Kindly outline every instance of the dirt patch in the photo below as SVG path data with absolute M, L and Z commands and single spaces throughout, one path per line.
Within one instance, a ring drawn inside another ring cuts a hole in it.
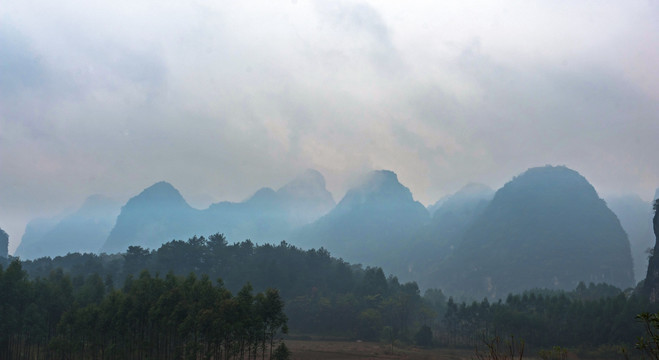
M 466 350 L 442 349 L 399 348 L 395 347 L 393 351 L 387 346 L 383 344 L 375 342 L 326 341 L 286 340 L 286 344 L 291 351 L 293 360 L 329 360 L 352 359 L 396 359 L 417 360 L 436 359 L 459 360 L 468 360 L 473 358 L 473 351 Z

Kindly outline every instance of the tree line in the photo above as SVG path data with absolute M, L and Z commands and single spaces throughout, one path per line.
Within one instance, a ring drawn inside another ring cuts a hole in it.
M 235 293 L 248 281 L 256 291 L 265 291 L 269 288 L 277 288 L 286 305 L 289 327 L 293 334 L 314 334 L 366 340 L 378 340 L 384 327 L 389 327 L 400 339 L 411 339 L 428 316 L 430 309 L 423 310 L 423 303 L 418 286 L 413 282 L 401 284 L 396 277 L 384 275 L 383 269 L 350 264 L 334 257 L 325 249 L 302 250 L 286 243 L 257 245 L 248 240 L 230 245 L 222 234 L 215 234 L 207 238 L 194 236 L 186 241 L 176 240 L 165 243 L 158 249 L 150 250 L 137 246 L 130 246 L 125 254 L 79 254 L 75 253 L 53 258 L 43 258 L 21 263 L 31 278 L 47 278 L 52 271 L 62 271 L 70 276 L 73 283 L 81 283 L 86 274 L 95 273 L 106 283 L 121 287 L 128 276 L 138 277 L 142 270 L 147 270 L 152 274 L 171 274 L 183 276 L 193 273 L 199 277 L 205 275 L 212 279 L 223 278 L 225 288 Z
M 309 336 L 338 337 L 352 339 L 415 342 L 420 345 L 465 346 L 472 347 L 486 336 L 512 334 L 526 341 L 530 347 L 575 346 L 597 347 L 606 344 L 631 344 L 642 330 L 634 320 L 636 314 L 659 309 L 634 292 L 623 292 L 610 285 L 581 284 L 572 292 L 536 290 L 499 300 L 459 301 L 447 297 L 438 289 L 428 289 L 422 297 L 416 282 L 400 283 L 395 276 L 386 276 L 381 268 L 354 265 L 333 257 L 324 249 L 302 250 L 286 243 L 255 245 L 250 240 L 229 244 L 222 234 L 171 241 L 154 250 L 131 246 L 124 254 L 77 254 L 6 264 L 3 279 L 9 274 L 22 273 L 20 282 L 35 292 L 30 298 L 49 300 L 41 303 L 19 302 L 23 316 L 3 316 L 2 327 L 11 326 L 12 330 L 3 331 L 3 349 L 40 344 L 29 348 L 35 351 L 57 351 L 62 354 L 142 354 L 145 358 L 165 354 L 192 356 L 209 353 L 213 356 L 254 356 L 258 351 L 267 357 L 272 346 L 248 331 L 224 338 L 229 330 L 209 335 L 206 331 L 219 331 L 220 323 L 209 323 L 210 314 L 224 306 L 226 317 L 247 306 L 232 308 L 225 304 L 241 303 L 241 294 L 258 292 L 252 297 L 254 308 L 276 288 L 279 301 L 285 305 L 286 324 L 292 336 Z M 123 328 L 113 328 L 106 324 L 96 330 L 89 326 L 100 326 L 103 311 L 124 316 Z M 110 344 L 93 335 L 110 328 L 115 329 Z M 230 318 L 241 324 L 227 329 L 247 328 L 258 321 Z M 121 308 L 147 309 L 143 301 L 153 304 L 157 310 L 120 312 Z M 7 304 L 10 294 L 2 290 L 3 304 Z M 168 322 L 159 323 L 156 314 L 164 315 Z M 225 281 L 211 285 L 210 279 L 220 279 Z M 171 304 L 176 300 L 183 302 L 179 308 Z M 208 308 L 209 303 L 220 307 Z M 15 271 L 19 264 L 22 272 Z
M 637 323 L 636 316 L 641 313 L 659 311 L 659 307 L 638 294 L 618 292 L 615 296 L 611 294 L 609 286 L 591 284 L 588 288 L 593 291 L 598 287 L 607 289 L 598 298 L 595 291 L 588 292 L 578 288 L 571 292 L 528 292 L 516 295 L 509 295 L 506 299 L 491 303 L 486 299 L 479 302 L 458 303 L 449 298 L 444 315 L 434 326 L 437 343 L 449 346 L 475 347 L 485 339 L 513 335 L 533 348 L 551 348 L 555 346 L 592 349 L 608 345 L 630 346 L 643 334 L 644 328 Z
M 111 282 L 104 281 L 98 274 L 93 274 L 82 280 L 74 281 L 60 270 L 52 271 L 47 278 L 29 279 L 20 262 L 14 261 L 4 270 L 0 266 L 0 358 L 8 359 L 250 359 L 281 358 L 281 354 L 286 352 L 285 346 L 275 341 L 278 333 L 285 332 L 287 319 L 283 311 L 284 303 L 277 290 L 271 289 L 255 294 L 248 283 L 234 297 L 219 279 L 215 284 L 206 276 L 197 277 L 194 273 L 184 278 L 170 273 L 164 277 L 154 276 L 144 269 L 137 278 L 128 277 L 121 288 L 115 289 Z

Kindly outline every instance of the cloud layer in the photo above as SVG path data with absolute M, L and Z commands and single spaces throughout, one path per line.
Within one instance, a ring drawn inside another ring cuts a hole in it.
M 102 193 L 124 200 L 156 181 L 169 180 L 197 207 L 219 200 L 241 200 L 261 186 L 278 187 L 306 168 L 316 168 L 327 177 L 330 189 L 338 199 L 355 178 L 369 169 L 393 169 L 421 202 L 429 203 L 473 180 L 496 187 L 531 166 L 562 163 L 581 172 L 602 192 L 636 192 L 648 199 L 658 186 L 659 122 L 659 7 L 651 2 L 580 1 L 395 2 L 311 1 L 269 2 L 161 1 L 6 1 L 0 9 L 0 225 L 11 234 L 10 252 L 17 246 L 26 221 L 79 205 L 89 194 Z

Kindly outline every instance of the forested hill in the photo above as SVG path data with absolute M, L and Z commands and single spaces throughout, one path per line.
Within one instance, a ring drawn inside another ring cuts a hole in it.
M 207 238 L 194 237 L 186 241 L 172 241 L 153 251 L 131 246 L 126 253 L 113 255 L 71 254 L 61 257 L 23 261 L 0 258 L 0 294 L 6 295 L 0 325 L 0 354 L 28 352 L 38 358 L 75 356 L 80 359 L 93 353 L 106 352 L 110 358 L 160 357 L 167 353 L 170 358 L 222 352 L 230 358 L 242 358 L 244 354 L 260 352 L 283 323 L 281 304 L 292 335 L 319 335 L 354 339 L 414 342 L 421 345 L 440 344 L 451 346 L 472 347 L 481 342 L 483 334 L 513 333 L 532 345 L 545 347 L 631 343 L 643 331 L 634 320 L 635 314 L 656 309 L 640 296 L 625 294 L 610 285 L 580 284 L 572 293 L 538 290 L 491 303 L 487 301 L 459 304 L 436 289 L 429 290 L 422 299 L 415 283 L 401 283 L 393 276 L 386 277 L 381 268 L 362 268 L 332 257 L 324 249 L 304 251 L 282 242 L 278 245 L 255 245 L 249 241 L 231 244 L 220 234 Z
M 239 292 L 246 283 L 250 283 L 255 291 L 260 292 L 276 287 L 286 303 L 291 331 L 331 334 L 338 336 L 377 340 L 382 326 L 389 326 L 402 336 L 410 337 L 419 325 L 422 312 L 420 291 L 415 283 L 400 284 L 395 277 L 386 277 L 381 268 L 363 268 L 332 257 L 325 249 L 304 251 L 283 242 L 278 245 L 256 245 L 248 240 L 240 243 L 228 244 L 224 236 L 217 234 L 208 238 L 194 237 L 186 241 L 177 240 L 166 243 L 156 250 L 151 251 L 131 245 L 126 253 L 113 255 L 73 254 L 52 259 L 44 258 L 22 262 L 22 266 L 32 279 L 48 279 L 61 268 L 60 272 L 68 275 L 73 287 L 83 285 L 90 274 L 96 274 L 105 283 L 107 288 L 125 288 L 124 279 L 141 277 L 144 270 L 157 277 L 164 278 L 167 274 L 187 276 L 191 273 L 207 276 L 213 280 L 222 279 L 223 286 L 233 293 Z

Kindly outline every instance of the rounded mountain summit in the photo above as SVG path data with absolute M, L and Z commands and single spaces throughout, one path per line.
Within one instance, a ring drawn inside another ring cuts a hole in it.
M 580 281 L 611 284 L 624 289 L 633 285 L 632 261 L 628 239 L 616 216 L 599 197 L 592 185 L 577 172 L 562 166 L 546 166 L 530 169 L 516 177 L 497 191 L 493 199 L 467 230 L 453 253 L 443 261 L 436 274 L 439 286 L 450 294 L 467 294 L 473 297 L 486 296 L 493 298 L 501 298 L 512 292 L 520 292 L 531 288 L 574 289 Z

